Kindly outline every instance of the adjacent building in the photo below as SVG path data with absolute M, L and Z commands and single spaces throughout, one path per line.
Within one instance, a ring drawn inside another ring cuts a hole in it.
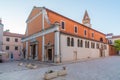
M 24 35 L 16 33 L 12 33 L 8 31 L 3 31 L 3 27 L 4 29 L 1 18 L 0 20 L 0 52 L 3 53 L 7 53 L 9 54 L 5 56 L 8 56 L 3 58 L 6 58 L 8 60 L 19 60 L 22 56 L 23 55 L 22 51 L 23 47 L 23 42 L 22 44 L 21 40 L 24 36 Z
M 110 55 L 115 55 L 120 54 L 120 51 L 118 51 L 114 48 L 114 44 L 116 40 L 120 40 L 120 35 L 109 35 L 111 36 L 107 36 L 108 42 L 108 44 L 110 44 L 109 50 L 110 50 L 109 54 L 110 52 Z M 112 48 L 112 46 L 113 46 L 113 47 Z
M 114 45 L 115 40 L 120 40 L 120 35 L 112 35 L 112 36 L 108 38 L 108 42 L 109 44 Z
M 22 39 L 24 35 L 16 33 L 13 33 L 5 31 L 3 33 L 3 43 L 2 50 L 5 52 L 9 53 L 9 57 L 10 59 L 19 60 L 20 58 L 21 56 L 22 58 L 22 53 L 23 45 L 21 41 L 21 39 Z
M 3 38 L 3 29 L 4 25 L 2 24 L 2 20 L 0 18 L 0 51 L 2 51 Z
M 27 22 L 26 20 L 27 26 L 25 35 L 26 37 L 22 40 L 24 43 L 24 47 L 26 50 L 26 58 L 29 59 L 44 61 L 53 62 L 75 61 L 77 60 L 89 58 L 95 58 L 107 56 L 109 55 L 109 48 L 107 42 L 106 35 L 103 33 L 92 28 L 90 21 L 90 18 L 86 10 L 83 18 L 82 23 L 80 23 L 62 15 L 51 10 L 47 8 L 43 7 L 34 7 L 28 17 Z

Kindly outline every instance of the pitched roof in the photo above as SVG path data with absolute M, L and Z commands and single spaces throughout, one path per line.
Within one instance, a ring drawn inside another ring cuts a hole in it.
M 113 36 L 112 36 L 109 38 L 107 39 L 111 39 L 120 38 L 120 35 L 115 35 Z
M 120 38 L 120 35 L 115 35 L 117 36 L 112 36 L 112 38 Z
M 97 30 L 84 25 L 74 20 L 62 15 L 56 12 L 45 7 L 44 6 L 45 9 L 56 14 L 61 16 L 67 19 L 79 24 L 90 29 L 95 31 L 101 34 L 105 35 L 105 34 Z M 36 8 L 41 8 L 39 7 L 38 7 Z
M 23 34 L 13 33 L 5 31 L 3 32 L 3 36 L 16 37 L 23 38 L 25 36 Z
M 34 7 L 31 12 L 33 11 L 33 9 L 39 8 L 37 9 L 41 10 L 41 8 L 43 8 L 58 15 L 63 17 L 74 22 L 79 24 L 90 29 L 95 31 L 101 34 L 105 35 L 105 34 L 99 31 L 89 27 L 82 24 L 74 20 L 60 14 L 52 10 L 45 7 L 38 7 L 34 6 Z M 89 19 L 90 19 L 88 14 L 86 9 L 85 13 L 86 17 L 87 15 Z M 29 20 L 28 18 L 26 22 Z M 31 13 L 30 12 L 30 14 L 31 14 Z M 29 16 L 30 16 L 30 15 L 29 14 Z

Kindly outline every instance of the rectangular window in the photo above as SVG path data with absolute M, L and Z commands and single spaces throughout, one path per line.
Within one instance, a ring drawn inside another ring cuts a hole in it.
M 18 42 L 18 39 L 16 37 L 15 42 Z
M 10 40 L 10 38 L 6 38 L 6 41 L 9 42 Z
M 62 29 L 65 29 L 65 22 L 62 21 L 61 24 Z
M 9 50 L 9 46 L 6 46 L 6 50 Z
M 18 50 L 18 46 L 15 46 L 15 50 Z

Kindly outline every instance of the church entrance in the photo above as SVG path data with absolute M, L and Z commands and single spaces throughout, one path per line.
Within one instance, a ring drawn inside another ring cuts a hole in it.
M 39 44 L 37 40 L 35 39 L 31 39 L 30 44 L 30 52 L 29 59 L 37 60 L 38 58 L 38 44 Z
M 48 61 L 52 61 L 52 49 L 48 49 Z
M 54 62 L 54 45 L 50 43 L 49 43 L 45 45 L 45 61 L 48 62 Z
M 36 55 L 36 45 L 34 45 L 36 44 L 32 45 L 32 59 L 35 59 Z

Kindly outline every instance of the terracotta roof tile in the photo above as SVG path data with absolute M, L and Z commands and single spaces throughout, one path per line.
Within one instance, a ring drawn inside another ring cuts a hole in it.
M 3 33 L 3 37 L 4 36 L 16 37 L 23 38 L 25 36 L 23 34 L 13 33 L 4 31 Z
M 74 22 L 79 24 L 90 29 L 95 31 L 101 34 L 105 35 L 105 34 L 99 31 L 89 27 L 82 24 L 74 20 L 64 16 L 54 11 L 47 8 L 44 8 L 47 10 L 54 13 L 63 17 Z M 39 8 L 38 6 L 37 8 Z
M 120 38 L 120 35 L 115 35 L 117 36 L 112 36 L 112 38 Z

